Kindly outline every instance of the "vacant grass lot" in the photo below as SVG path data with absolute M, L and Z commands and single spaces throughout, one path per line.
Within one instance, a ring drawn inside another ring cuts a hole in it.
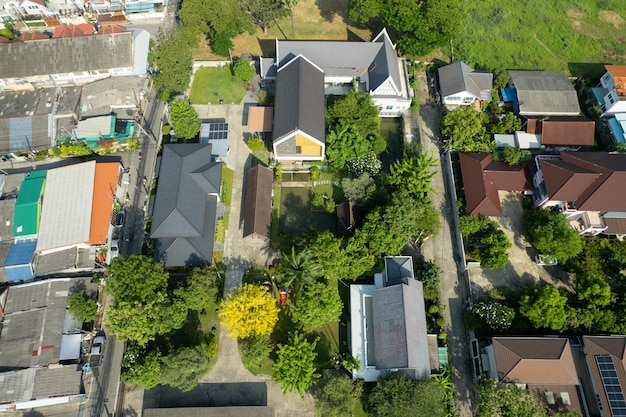
M 215 104 L 219 104 L 221 99 L 224 104 L 240 103 L 246 93 L 245 85 L 242 80 L 234 77 L 231 73 L 230 68 L 225 66 L 220 68 L 199 68 L 194 75 L 190 96 L 190 102 L 193 104 L 205 104 L 210 103 Z
M 540 69 L 566 72 L 572 75 L 600 75 L 603 71 L 603 66 L 588 63 L 620 63 L 626 61 L 626 2 L 617 0 L 482 0 L 484 1 L 465 1 L 465 20 L 458 38 L 454 40 L 454 54 L 456 59 L 463 60 L 479 68 L 492 69 L 497 68 Z M 444 54 L 450 52 L 444 48 Z

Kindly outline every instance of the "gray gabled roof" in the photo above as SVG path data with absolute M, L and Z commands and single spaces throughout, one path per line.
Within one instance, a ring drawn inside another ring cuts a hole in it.
M 423 379 L 430 377 L 430 364 L 422 283 L 410 278 L 405 284 L 394 285 L 374 290 L 373 295 L 373 305 L 374 351 L 376 368 L 380 370 L 389 369 L 403 369 L 410 377 Z
M 159 244 L 159 257 L 163 258 L 166 251 L 167 266 L 173 266 L 172 262 L 177 262 L 182 258 L 186 259 L 193 253 L 210 261 L 214 240 L 217 197 L 220 193 L 222 168 L 220 162 L 211 162 L 211 145 L 203 144 L 165 144 L 159 175 L 159 185 L 155 201 L 151 238 L 164 240 Z
M 490 99 L 489 91 L 492 89 L 493 74 L 488 72 L 476 71 L 474 69 L 462 62 L 455 62 L 438 69 L 439 81 L 442 98 L 443 97 L 451 96 L 463 92 L 468 92 L 473 95 L 478 99 Z
M 17 41 L 4 43 L 0 43 L 0 79 L 31 76 L 122 68 L 133 66 L 132 53 L 132 31 L 127 32 L 87 36 L 47 39 L 23 42 Z
M 519 104 L 519 111 L 521 115 L 577 115 L 581 112 L 576 91 L 574 87 L 569 80 L 565 73 L 561 72 L 529 71 L 508 71 L 513 85 L 516 90 Z
M 386 277 L 385 286 L 389 286 L 406 282 L 414 278 L 414 273 L 412 257 L 410 256 L 387 256 L 384 258 L 385 266 L 385 275 Z
M 321 69 L 302 56 L 299 56 L 280 68 L 277 74 L 276 93 L 275 97 L 273 137 L 275 141 L 295 131 L 299 130 L 315 138 L 323 143 L 325 139 L 325 107 L 324 84 L 324 74 Z
M 401 86 L 400 75 L 397 57 L 394 46 L 384 29 L 372 42 L 324 41 L 278 41 L 276 48 L 276 60 L 279 68 L 287 64 L 300 54 L 322 69 L 326 76 L 357 77 L 366 82 L 369 91 L 375 90 L 390 77 L 399 90 Z

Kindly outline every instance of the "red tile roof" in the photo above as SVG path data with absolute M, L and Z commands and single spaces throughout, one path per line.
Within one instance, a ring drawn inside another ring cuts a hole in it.
M 47 40 L 51 38 L 47 35 L 43 33 L 39 32 L 22 32 L 19 38 L 20 41 Z
M 71 26 L 67 25 L 56 27 L 53 38 L 63 38 L 83 36 L 93 35 L 94 29 L 92 24 L 85 23 Z
M 561 161 L 540 159 L 540 163 L 548 195 L 551 200 L 573 202 L 579 210 L 626 212 L 626 195 L 623 191 L 626 183 L 626 154 L 622 154 L 602 152 L 561 152 Z
M 583 117 L 551 117 L 541 121 L 542 145 L 551 146 L 594 146 L 595 122 Z
M 613 77 L 626 77 L 626 65 L 605 65 L 606 70 L 610 72 Z
M 502 211 L 499 199 L 498 190 L 515 191 L 529 191 L 533 189 L 527 179 L 524 167 L 520 166 L 511 166 L 505 163 L 492 161 L 491 154 L 485 153 L 460 153 L 459 156 L 465 194 L 467 212 L 474 215 L 491 216 L 502 216 Z

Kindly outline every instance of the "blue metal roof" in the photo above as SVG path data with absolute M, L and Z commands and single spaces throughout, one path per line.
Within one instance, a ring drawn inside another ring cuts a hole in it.
M 30 239 L 26 240 L 19 240 L 14 243 L 9 252 L 7 258 L 5 262 L 5 267 L 25 265 L 26 264 L 30 265 L 36 248 L 37 239 Z
M 24 265 L 14 266 L 9 267 L 5 267 L 5 272 L 7 276 L 7 280 L 10 282 L 23 280 L 33 278 L 34 276 L 31 264 Z
M 500 91 L 503 101 L 504 102 L 513 102 L 514 109 L 517 114 L 519 111 L 519 104 L 516 89 L 514 88 L 502 88 Z

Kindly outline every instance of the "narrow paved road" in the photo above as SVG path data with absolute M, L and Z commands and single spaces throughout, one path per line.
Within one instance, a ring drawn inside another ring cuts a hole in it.
M 440 289 L 440 300 L 446 307 L 443 313 L 447 324 L 447 341 L 455 391 L 454 400 L 459 417 L 472 417 L 473 383 L 468 341 L 464 321 L 464 316 L 467 297 L 464 274 L 455 260 L 456 252 L 456 233 L 452 211 L 455 206 L 448 188 L 449 174 L 447 154 L 441 155 L 439 145 L 439 127 L 440 109 L 426 102 L 428 84 L 424 75 L 419 82 L 422 106 L 419 117 L 414 118 L 418 125 L 414 131 L 420 132 L 420 140 L 424 151 L 431 153 L 440 164 L 440 169 L 432 180 L 432 186 L 436 192 L 431 198 L 435 207 L 441 212 L 442 230 L 438 235 L 427 240 L 423 245 L 422 252 L 426 260 L 434 260 L 442 270 Z

